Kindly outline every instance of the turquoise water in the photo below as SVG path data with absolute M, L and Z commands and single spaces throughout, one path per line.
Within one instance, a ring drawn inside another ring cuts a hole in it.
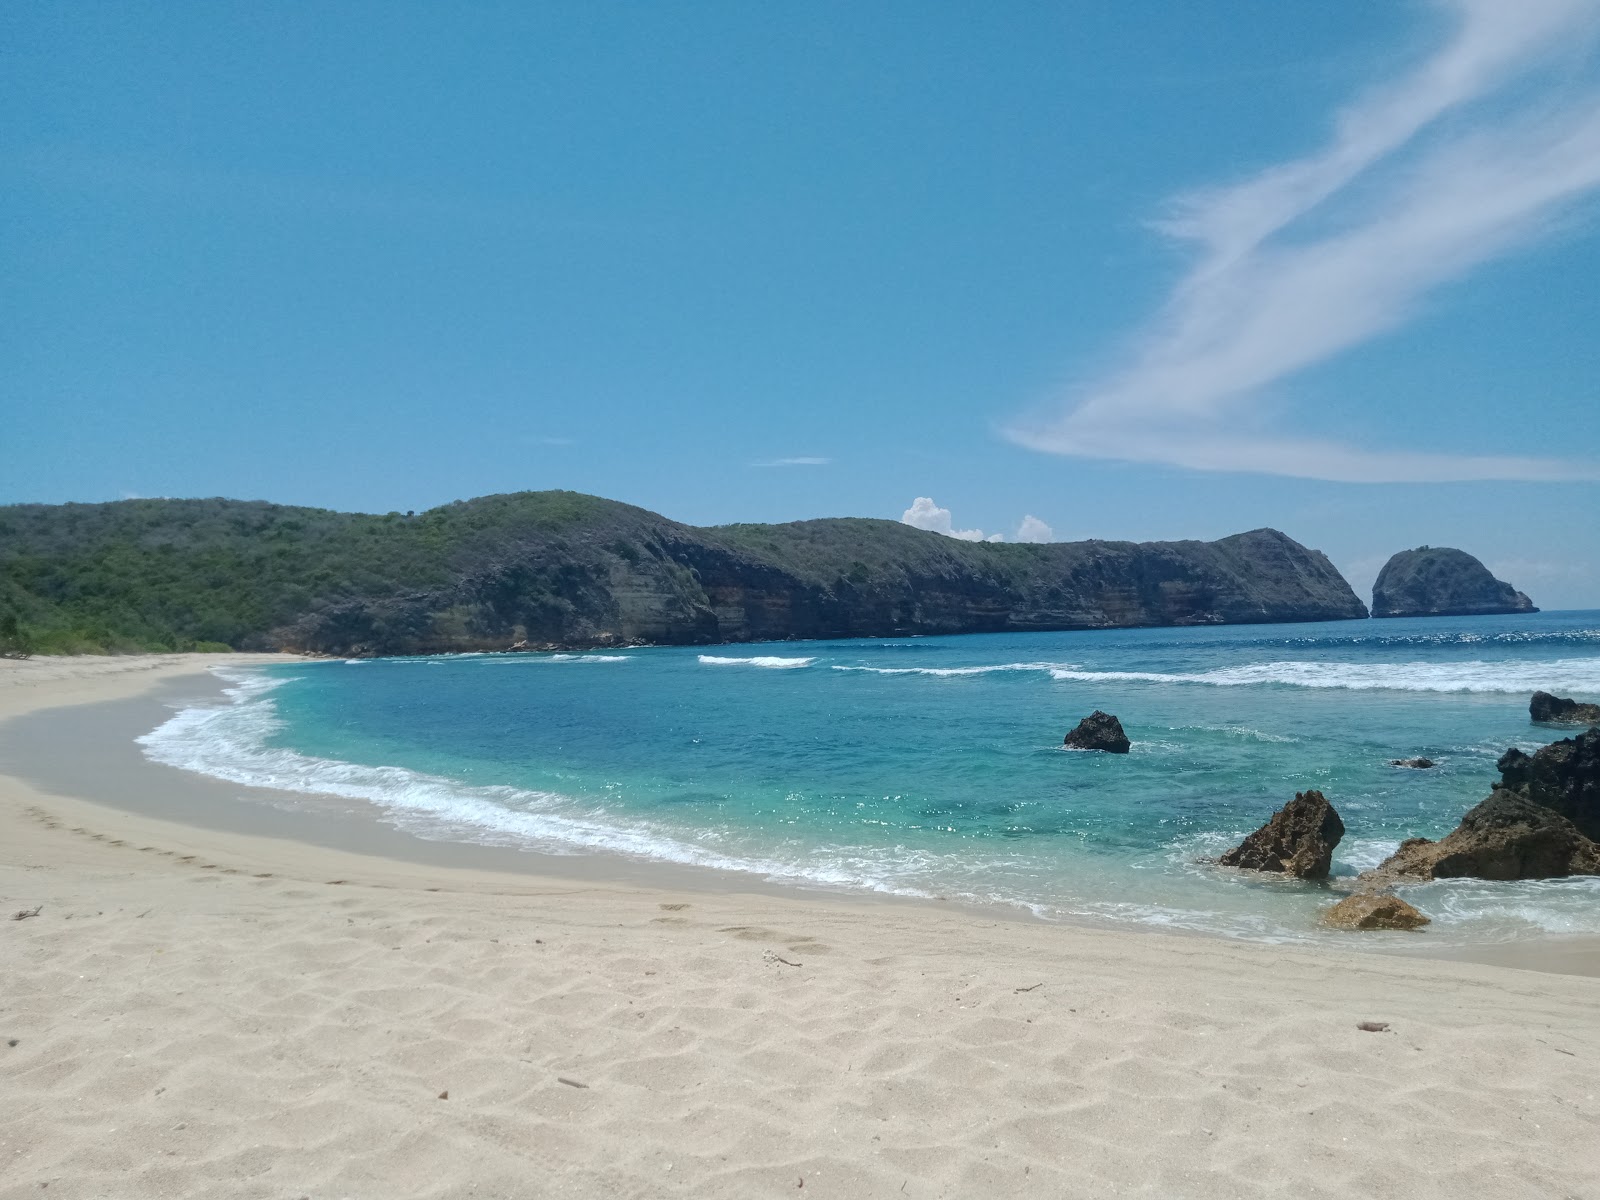
M 1537 688 L 1600 701 L 1600 613 L 818 642 L 543 655 L 477 655 L 301 664 L 234 676 L 230 705 L 184 712 L 145 741 L 152 758 L 300 796 L 298 807 L 375 804 L 382 817 L 422 836 L 525 846 L 547 852 L 611 852 L 757 873 L 777 880 L 1027 908 L 1042 916 L 1131 921 L 1266 938 L 1315 938 L 1314 913 L 1332 899 L 1326 887 L 1250 877 L 1204 864 L 1302 789 L 1321 789 L 1348 827 L 1334 869 L 1345 876 L 1378 863 L 1403 837 L 1446 833 L 1496 778 L 1493 761 L 1512 744 L 1530 750 L 1563 734 L 1529 724 L 1526 699 Z M 1436 920 L 1430 936 L 1482 941 L 1543 932 L 1600 932 L 1600 878 L 1520 884 L 1442 883 L 1413 887 L 1407 895 Z M 1127 757 L 1063 750 L 1062 735 L 1094 707 L 1118 714 L 1134 744 Z M 1387 760 L 1421 754 L 1439 762 L 1432 772 L 1392 768 Z

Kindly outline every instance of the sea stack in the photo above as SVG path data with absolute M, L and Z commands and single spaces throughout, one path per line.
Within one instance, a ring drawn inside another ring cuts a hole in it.
M 1098 750 L 1112 753 L 1127 754 L 1132 746 L 1117 717 L 1096 709 L 1065 736 L 1063 745 L 1069 748 L 1087 750 Z
M 1373 588 L 1372 617 L 1450 616 L 1529 613 L 1539 612 L 1528 597 L 1508 583 L 1495 578 L 1479 560 L 1459 549 L 1424 546 L 1395 554 L 1384 566 Z

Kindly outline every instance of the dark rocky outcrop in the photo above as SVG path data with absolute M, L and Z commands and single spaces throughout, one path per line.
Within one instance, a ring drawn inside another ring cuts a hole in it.
M 1296 794 L 1294 799 L 1273 815 L 1265 825 L 1247 837 L 1241 845 L 1223 855 L 1218 861 L 1221 865 L 1259 871 L 1278 872 L 1305 879 L 1322 879 L 1328 877 L 1333 851 L 1344 834 L 1344 826 L 1337 812 L 1320 792 L 1314 790 Z
M 1364 892 L 1349 896 L 1324 911 L 1320 917 L 1322 923 L 1332 928 L 1350 930 L 1414 930 L 1431 923 L 1431 919 L 1407 902 L 1393 895 L 1371 892 Z
M 1096 709 L 1064 737 L 1064 745 L 1069 748 L 1085 750 L 1097 750 L 1112 753 L 1127 754 L 1132 746 L 1117 717 Z
M 1495 788 L 1512 792 L 1562 815 L 1569 820 L 1588 838 L 1600 842 L 1600 728 L 1547 745 L 1530 756 L 1517 749 L 1508 750 L 1496 763 L 1503 776 Z
M 849 518 L 696 528 L 635 507 L 578 493 L 550 491 L 482 497 L 421 512 L 379 516 L 227 500 L 137 500 L 91 505 L 0 507 L 0 619 L 12 611 L 30 632 L 79 630 L 117 648 L 176 648 L 186 639 L 206 639 L 245 649 L 292 649 L 349 656 L 503 649 L 516 643 L 577 648 L 606 644 L 696 644 L 794 639 L 1332 620 L 1364 617 L 1367 611 L 1326 557 L 1269 528 L 1210 541 L 973 544 L 892 521 Z
M 1403 842 L 1397 852 L 1372 872 L 1365 873 L 1358 882 L 1369 888 L 1404 880 L 1467 877 L 1502 881 L 1600 873 L 1600 846 L 1582 834 L 1569 819 L 1512 791 L 1499 788 L 1467 813 L 1455 831 L 1437 841 L 1417 837 Z
M 1545 723 L 1600 726 L 1600 704 L 1583 703 L 1567 698 L 1561 698 L 1542 691 L 1536 691 L 1530 700 L 1530 720 L 1536 723 Z
M 1433 760 L 1420 756 L 1415 758 L 1390 760 L 1389 765 L 1397 767 L 1415 769 L 1430 769 L 1436 766 Z
M 1530 613 L 1539 611 L 1527 596 L 1494 577 L 1478 559 L 1458 549 L 1425 546 L 1395 554 L 1384 566 L 1373 587 L 1372 617 L 1396 617 Z

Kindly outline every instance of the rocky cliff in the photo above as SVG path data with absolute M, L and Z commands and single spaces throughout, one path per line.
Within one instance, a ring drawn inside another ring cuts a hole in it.
M 1458 549 L 1425 546 L 1395 554 L 1382 569 L 1373 588 L 1372 617 L 1395 617 L 1531 613 L 1539 611 L 1527 596 L 1515 590 L 1510 584 L 1495 578 L 1478 559 Z
M 479 565 L 448 589 L 375 601 L 359 600 L 308 616 L 273 635 L 282 644 L 335 653 L 408 653 L 530 645 L 575 646 L 635 642 L 676 644 L 1360 618 L 1366 610 L 1328 560 L 1275 531 L 1260 530 L 1210 543 L 1083 542 L 1040 545 L 973 544 L 888 521 L 837 518 L 782 525 L 693 529 L 640 510 L 618 507 L 604 522 L 526 541 Z
M 1364 607 L 1326 557 L 1266 528 L 1210 542 L 1003 544 L 967 543 L 890 521 L 845 518 L 782 524 L 696 528 L 617 502 L 563 491 L 485 497 L 417 514 L 363 515 L 232 501 L 132 501 L 112 504 L 0 508 L 0 584 L 0 604 L 39 628 L 70 617 L 86 630 L 135 631 L 144 646 L 198 638 L 243 647 L 301 649 L 342 655 L 423 653 L 530 646 L 593 646 L 630 642 L 692 644 L 785 639 L 1346 619 L 1366 616 Z

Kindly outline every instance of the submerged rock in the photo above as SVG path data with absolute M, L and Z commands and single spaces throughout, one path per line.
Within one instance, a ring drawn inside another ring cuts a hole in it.
M 1323 912 L 1320 918 L 1323 924 L 1333 928 L 1351 930 L 1414 930 L 1431 923 L 1431 919 L 1407 902 L 1393 895 L 1366 892 L 1351 895 Z
M 1518 794 L 1567 818 L 1590 840 L 1600 841 L 1600 729 L 1594 729 L 1543 747 L 1530 756 L 1517 749 L 1508 750 L 1496 763 L 1503 776 L 1497 787 Z
M 1322 879 L 1328 876 L 1333 851 L 1345 832 L 1342 821 L 1334 808 L 1318 790 L 1295 794 L 1295 798 L 1272 816 L 1267 823 L 1218 860 L 1221 865 L 1259 871 L 1278 872 L 1305 879 Z
M 1567 698 L 1561 698 L 1542 691 L 1535 691 L 1530 702 L 1530 718 L 1533 722 L 1581 725 L 1600 725 L 1600 704 L 1583 703 Z
M 1096 709 L 1065 736 L 1064 745 L 1070 748 L 1105 751 L 1111 753 L 1128 753 L 1131 745 L 1117 717 Z
M 1372 617 L 1531 613 L 1539 611 L 1528 598 L 1510 584 L 1495 578 L 1479 560 L 1459 549 L 1425 546 L 1395 554 L 1385 565 L 1374 584 Z
M 1467 813 L 1455 831 L 1437 841 L 1417 837 L 1403 842 L 1397 852 L 1373 871 L 1361 875 L 1359 882 L 1371 888 L 1402 879 L 1423 880 L 1466 877 L 1505 881 L 1600 873 L 1600 847 L 1564 816 L 1512 790 L 1499 788 Z
M 1436 766 L 1433 760 L 1421 756 L 1415 758 L 1390 760 L 1389 765 L 1397 767 L 1416 769 L 1430 769 Z

